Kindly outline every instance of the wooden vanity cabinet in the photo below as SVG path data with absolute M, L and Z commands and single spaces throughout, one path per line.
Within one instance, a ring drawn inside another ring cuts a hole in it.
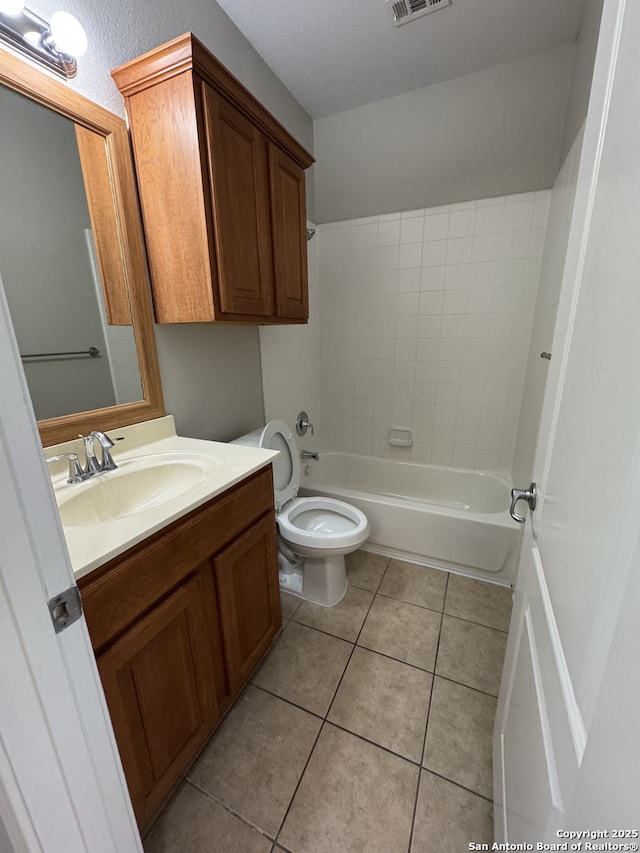
M 114 70 L 111 74 L 124 97 L 129 117 L 147 243 L 156 314 L 159 322 L 213 322 L 276 323 L 305 322 L 308 317 L 305 182 L 304 169 L 312 165 L 313 157 L 293 139 L 280 123 L 219 63 L 193 35 L 187 34 Z
M 267 468 L 239 484 L 79 581 L 87 622 L 137 820 L 143 831 L 188 767 L 277 634 L 281 623 L 271 469 Z
M 138 621 L 97 658 L 98 665 L 136 816 L 142 829 L 160 807 L 219 719 L 220 709 L 216 695 L 214 652 L 209 634 L 211 614 L 203 602 L 212 585 L 212 575 L 205 571 L 197 573 Z
M 220 622 L 225 653 L 225 660 L 230 692 L 233 696 L 239 691 L 269 646 L 274 635 L 274 612 L 278 611 L 276 630 L 280 625 L 280 613 L 277 558 L 276 554 L 274 516 L 270 515 L 262 518 L 214 558 L 214 570 L 218 586 Z M 267 558 L 270 571 L 264 571 Z

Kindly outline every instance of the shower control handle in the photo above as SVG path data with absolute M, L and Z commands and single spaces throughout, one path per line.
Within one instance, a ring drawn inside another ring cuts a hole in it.
M 519 500 L 525 500 L 528 504 L 531 510 L 535 510 L 537 499 L 537 484 L 533 481 L 527 490 L 523 490 L 515 488 L 511 490 L 511 498 L 510 515 L 517 523 L 525 523 L 525 518 L 516 512 L 516 506 Z
M 314 434 L 314 429 L 313 424 L 309 422 L 309 417 L 306 411 L 301 411 L 298 416 L 296 423 L 296 431 L 299 436 L 304 436 L 309 428 L 313 436 Z

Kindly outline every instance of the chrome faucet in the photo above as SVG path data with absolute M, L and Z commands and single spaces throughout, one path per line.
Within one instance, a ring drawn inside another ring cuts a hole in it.
M 71 484 L 77 484 L 106 471 L 116 470 L 117 466 L 110 452 L 110 448 L 114 446 L 114 442 L 106 433 L 99 431 L 93 431 L 89 436 L 80 435 L 84 445 L 86 462 L 83 467 L 76 453 L 64 453 L 50 457 L 45 460 L 47 464 L 65 459 L 69 459 L 69 472 L 67 482 Z M 100 460 L 95 456 L 95 441 L 99 441 L 102 451 Z M 122 441 L 125 437 L 119 437 L 114 441 Z
M 80 435 L 84 445 L 86 458 L 86 464 L 82 470 L 86 478 L 108 471 L 114 470 L 118 467 L 113 458 L 110 452 L 115 443 L 106 433 L 99 431 L 93 431 L 90 435 L 86 436 Z M 101 446 L 101 460 L 98 459 L 95 452 L 95 443 L 97 440 Z M 120 437 L 115 439 L 120 442 L 124 437 Z
M 117 465 L 111 456 L 110 449 L 114 446 L 115 442 L 106 434 L 100 431 L 93 431 L 89 437 L 92 438 L 100 443 L 102 450 L 102 458 L 99 470 L 102 472 L 116 469 Z M 115 439 L 120 442 L 124 437 L 120 437 Z
M 101 466 L 95 454 L 94 444 L 96 436 L 92 433 L 88 436 L 79 436 L 82 438 L 84 446 L 86 462 L 84 473 L 88 476 L 92 476 L 101 472 Z
M 301 459 L 308 459 L 319 460 L 319 453 L 317 452 L 305 450 L 303 449 L 301 452 Z

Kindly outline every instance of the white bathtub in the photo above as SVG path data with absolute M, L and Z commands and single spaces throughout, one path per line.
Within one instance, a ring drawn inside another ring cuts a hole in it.
M 508 511 L 511 484 L 506 476 L 469 470 L 408 463 L 328 450 L 320 452 L 320 461 L 302 461 L 301 494 L 332 496 L 352 504 L 367 514 L 371 527 L 371 535 L 364 549 L 419 563 L 508 584 L 514 583 L 522 529 L 510 518 Z

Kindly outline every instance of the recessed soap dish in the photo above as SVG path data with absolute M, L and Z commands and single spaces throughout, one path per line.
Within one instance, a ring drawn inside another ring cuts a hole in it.
M 409 447 L 413 444 L 412 430 L 407 428 L 395 427 L 390 427 L 388 440 L 389 444 L 393 446 Z

